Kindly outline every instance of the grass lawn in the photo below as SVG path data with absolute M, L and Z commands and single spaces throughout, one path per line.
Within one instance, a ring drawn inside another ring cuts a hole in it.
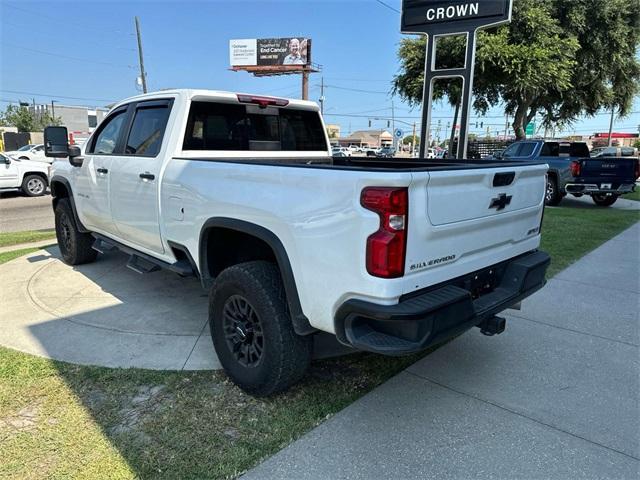
M 0 253 L 0 264 L 4 263 L 24 255 L 35 252 L 41 248 L 26 248 L 28 249 L 23 249 Z
M 285 394 L 269 399 L 256 399 L 244 394 L 218 372 L 163 372 L 78 366 L 39 358 L 0 347 L 0 478 L 233 478 L 283 447 L 415 361 L 419 356 L 391 358 L 367 354 L 357 354 L 337 359 L 314 362 L 309 373 L 301 383 Z M 543 231 L 543 248 L 552 255 L 551 276 L 640 219 L 640 213 L 610 209 L 559 208 L 546 209 Z M 0 255 L 0 264 L 8 259 Z
M 54 230 L 52 228 L 51 230 L 31 231 L 0 233 L 0 247 L 15 245 L 51 239 L 55 239 L 56 235 Z
M 636 191 L 634 192 L 623 195 L 622 198 L 630 200 L 640 201 L 640 188 L 636 187 Z

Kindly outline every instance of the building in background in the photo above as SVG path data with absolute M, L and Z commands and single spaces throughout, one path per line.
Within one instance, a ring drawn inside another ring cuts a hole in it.
M 341 129 L 340 125 L 334 124 L 326 124 L 326 131 L 331 143 L 337 143 L 338 140 L 340 136 L 341 130 Z
M 391 133 L 385 130 L 363 130 L 361 131 L 356 131 L 347 137 L 339 138 L 338 141 L 339 145 L 347 147 L 351 145 L 366 147 L 378 147 L 393 146 L 393 137 Z
M 87 139 L 97 126 L 104 118 L 109 110 L 103 107 L 69 106 L 69 105 L 54 104 L 34 105 L 29 106 L 30 111 L 35 115 L 41 115 L 45 112 L 61 119 L 61 125 L 67 127 L 68 131 L 74 140 L 80 143 Z

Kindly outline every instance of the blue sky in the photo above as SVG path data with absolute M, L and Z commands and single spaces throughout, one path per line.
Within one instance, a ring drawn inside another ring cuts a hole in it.
M 136 94 L 137 58 L 134 16 L 140 17 L 149 90 L 176 87 L 205 88 L 300 97 L 300 76 L 255 78 L 246 72 L 229 72 L 228 41 L 234 38 L 263 38 L 303 36 L 313 39 L 313 61 L 322 65 L 322 74 L 311 75 L 310 99 L 318 101 L 320 80 L 324 76 L 326 122 L 341 124 L 343 133 L 367 128 L 371 116 L 373 129 L 386 127 L 386 121 L 374 118 L 391 116 L 391 79 L 398 69 L 397 47 L 402 36 L 399 31 L 400 0 L 384 0 L 391 8 L 375 0 L 347 1 L 320 0 L 200 1 L 87 1 L 81 2 L 0 0 L 0 109 L 17 100 L 48 103 L 53 99 L 62 104 L 98 106 Z M 568 133 L 588 134 L 608 130 L 609 116 L 605 113 L 576 123 Z M 631 117 L 616 120 L 615 131 L 636 132 L 640 123 L 640 101 L 637 97 Z M 492 126 L 492 131 L 504 128 L 504 114 L 496 108 L 485 118 L 472 117 L 471 132 L 481 132 L 475 128 L 476 120 Z M 395 113 L 399 120 L 410 123 L 419 119 L 420 109 L 413 110 L 395 98 Z M 436 116 L 452 115 L 446 107 L 436 105 Z M 396 126 L 408 133 L 412 128 L 399 122 Z

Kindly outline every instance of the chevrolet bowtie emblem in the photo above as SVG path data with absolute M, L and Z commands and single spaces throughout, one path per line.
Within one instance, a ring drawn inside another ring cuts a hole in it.
M 512 197 L 511 195 L 507 196 L 506 194 L 502 193 L 496 198 L 492 199 L 491 203 L 489 207 L 490 209 L 492 208 L 496 208 L 498 212 L 499 211 L 503 209 L 508 205 L 511 203 Z

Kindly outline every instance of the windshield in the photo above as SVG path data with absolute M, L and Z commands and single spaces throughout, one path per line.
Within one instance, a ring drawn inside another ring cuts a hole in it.
M 30 150 L 34 145 L 32 144 L 28 145 L 26 145 L 16 150 L 21 152 Z

